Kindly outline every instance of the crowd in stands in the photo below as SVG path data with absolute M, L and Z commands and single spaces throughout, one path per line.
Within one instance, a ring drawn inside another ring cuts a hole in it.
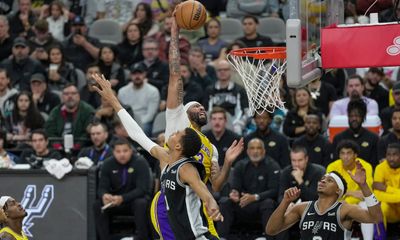
M 125 211 L 134 213 L 139 222 L 150 221 L 146 209 L 151 198 L 158 189 L 160 170 L 156 161 L 132 142 L 113 108 L 95 92 L 93 74 L 103 74 L 110 82 L 119 100 L 149 136 L 162 145 L 169 73 L 168 58 L 172 19 L 171 13 L 179 1 L 173 0 L 62 0 L 7 0 L 0 3 L 0 168 L 11 168 L 16 164 L 29 164 L 32 169 L 44 168 L 46 161 L 66 157 L 73 163 L 81 157 L 88 157 L 100 168 L 98 196 L 96 211 L 99 239 L 108 239 L 110 211 L 106 217 L 100 207 L 112 201 L 124 206 Z M 344 175 L 350 190 L 342 200 L 365 207 L 362 196 L 356 184 L 352 184 L 347 172 L 355 170 L 355 160 L 359 159 L 367 172 L 367 181 L 382 203 L 388 235 L 400 234 L 389 227 L 400 222 L 400 96 L 399 67 L 356 69 L 335 69 L 324 73 L 322 77 L 301 88 L 289 89 L 285 78 L 281 79 L 280 90 L 286 109 L 251 115 L 246 91 L 239 76 L 226 59 L 230 50 L 246 47 L 281 46 L 282 42 L 274 42 L 271 37 L 259 33 L 259 22 L 262 17 L 288 19 L 288 0 L 200 0 L 208 10 L 209 18 L 204 27 L 195 31 L 181 31 L 179 42 L 184 95 L 183 102 L 198 101 L 208 112 L 209 122 L 202 130 L 219 151 L 219 165 L 223 166 L 225 152 L 233 141 L 245 137 L 245 150 L 234 164 L 229 182 L 221 192 L 214 192 L 226 220 L 216 226 L 222 238 L 232 239 L 230 234 L 245 235 L 256 228 L 261 236 L 267 220 L 281 199 L 285 189 L 297 185 L 302 191 L 300 201 L 316 200 L 316 183 L 326 171 L 335 170 Z M 109 19 L 118 23 L 121 38 L 119 42 L 106 41 L 91 33 L 91 28 L 96 22 Z M 383 0 L 376 3 L 370 11 L 379 13 L 380 22 L 397 21 L 400 16 L 400 8 L 394 9 L 392 0 Z M 373 1 L 345 1 L 346 22 L 363 22 L 362 16 Z M 221 38 L 221 20 L 225 18 L 241 19 L 241 37 L 231 40 Z M 345 116 L 349 127 L 329 140 L 327 135 L 329 123 L 337 116 Z M 380 119 L 382 128 L 379 133 L 362 125 L 371 115 Z M 138 224 L 136 228 L 138 239 L 150 239 L 150 226 Z M 364 239 L 372 239 L 375 226 L 362 224 L 361 231 Z M 298 231 L 293 227 L 279 235 L 277 239 L 297 239 Z M 73 135 L 73 149 L 64 149 L 65 135 Z M 114 171 L 120 172 L 122 176 L 115 176 Z

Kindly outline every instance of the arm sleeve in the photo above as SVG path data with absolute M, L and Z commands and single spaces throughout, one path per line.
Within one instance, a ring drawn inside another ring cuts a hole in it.
M 262 200 L 269 198 L 276 199 L 279 189 L 280 169 L 278 164 L 277 163 L 273 163 L 272 165 L 271 163 L 271 168 L 269 172 L 268 179 L 268 188 L 267 190 L 260 193 L 259 192 L 260 200 Z
M 137 123 L 129 114 L 125 109 L 123 109 L 118 112 L 118 115 L 122 123 L 131 139 L 135 141 L 143 147 L 146 151 L 150 152 L 150 150 L 154 147 L 158 145 L 152 141 L 148 138 L 140 127 Z
M 185 128 L 190 126 L 190 122 L 182 104 L 181 105 L 174 109 L 166 109 L 166 122 L 165 139 L 167 140 L 174 132 L 185 129 Z
M 140 157 L 134 161 L 136 161 L 136 171 L 135 178 L 136 184 L 136 188 L 126 193 L 122 194 L 122 196 L 124 200 L 124 202 L 129 202 L 135 199 L 140 197 L 144 197 L 149 190 L 150 182 L 150 171 L 146 161 Z

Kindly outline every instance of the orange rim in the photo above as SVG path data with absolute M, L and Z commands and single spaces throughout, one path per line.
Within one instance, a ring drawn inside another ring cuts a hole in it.
M 230 55 L 236 56 L 247 57 L 251 57 L 255 59 L 286 59 L 286 47 L 254 47 L 252 48 L 244 48 L 233 50 L 230 51 Z

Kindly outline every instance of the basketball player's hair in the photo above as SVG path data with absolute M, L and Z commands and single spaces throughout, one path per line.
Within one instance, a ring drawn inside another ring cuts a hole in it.
M 118 138 L 118 139 L 114 141 L 112 145 L 113 149 L 117 146 L 122 145 L 126 145 L 131 149 L 133 149 L 133 147 L 129 141 L 127 139 L 123 138 Z
M 329 173 L 333 173 L 337 175 L 341 180 L 343 184 L 344 188 L 342 195 L 342 197 L 345 193 L 346 195 L 347 189 L 347 183 L 346 181 L 341 174 L 340 174 L 336 171 L 332 171 Z
M 340 154 L 341 149 L 343 149 L 344 148 L 354 150 L 352 151 L 358 155 L 360 151 L 360 147 L 359 146 L 355 141 L 349 139 L 345 139 L 341 141 L 340 141 L 336 149 L 338 154 Z
M 350 115 L 350 113 L 355 110 L 356 110 L 360 113 L 363 120 L 365 120 L 367 113 L 367 108 L 366 104 L 362 98 L 355 98 L 357 99 L 352 99 L 348 104 L 347 109 L 347 113 L 349 117 Z
M 302 152 L 306 158 L 308 156 L 308 152 L 306 148 L 302 145 L 298 144 L 299 145 L 293 145 L 290 151 L 292 153 L 298 153 Z
M 388 144 L 386 151 L 386 153 L 388 149 L 396 149 L 400 154 L 400 143 L 394 142 L 396 143 L 392 143 Z
M 194 156 L 200 151 L 202 143 L 200 137 L 196 131 L 191 128 L 185 128 L 184 132 L 186 133 L 181 137 L 182 150 L 183 148 L 182 153 L 184 157 L 192 157 Z
M 225 121 L 227 118 L 226 110 L 224 108 L 216 106 L 215 108 L 214 106 L 210 114 L 211 117 L 213 114 L 219 113 L 222 113 L 224 115 Z

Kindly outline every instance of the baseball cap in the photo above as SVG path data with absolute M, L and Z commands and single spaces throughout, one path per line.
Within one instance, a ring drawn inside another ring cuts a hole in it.
M 393 87 L 392 90 L 394 92 L 399 92 L 400 90 L 400 82 L 396 82 Z
M 26 47 L 28 46 L 27 41 L 25 38 L 21 37 L 18 37 L 14 39 L 13 43 L 13 47 L 21 46 Z
M 130 72 L 133 73 L 138 72 L 142 72 L 140 73 L 146 72 L 146 70 L 144 66 L 142 65 L 144 64 L 137 63 L 139 64 L 134 64 L 134 65 L 130 67 Z
M 42 82 L 46 82 L 46 80 L 45 76 L 41 73 L 36 73 L 32 75 L 30 79 L 30 82 L 38 81 Z
M 74 25 L 85 25 L 84 18 L 82 16 L 76 15 L 78 16 L 75 16 L 72 20 L 71 24 Z

